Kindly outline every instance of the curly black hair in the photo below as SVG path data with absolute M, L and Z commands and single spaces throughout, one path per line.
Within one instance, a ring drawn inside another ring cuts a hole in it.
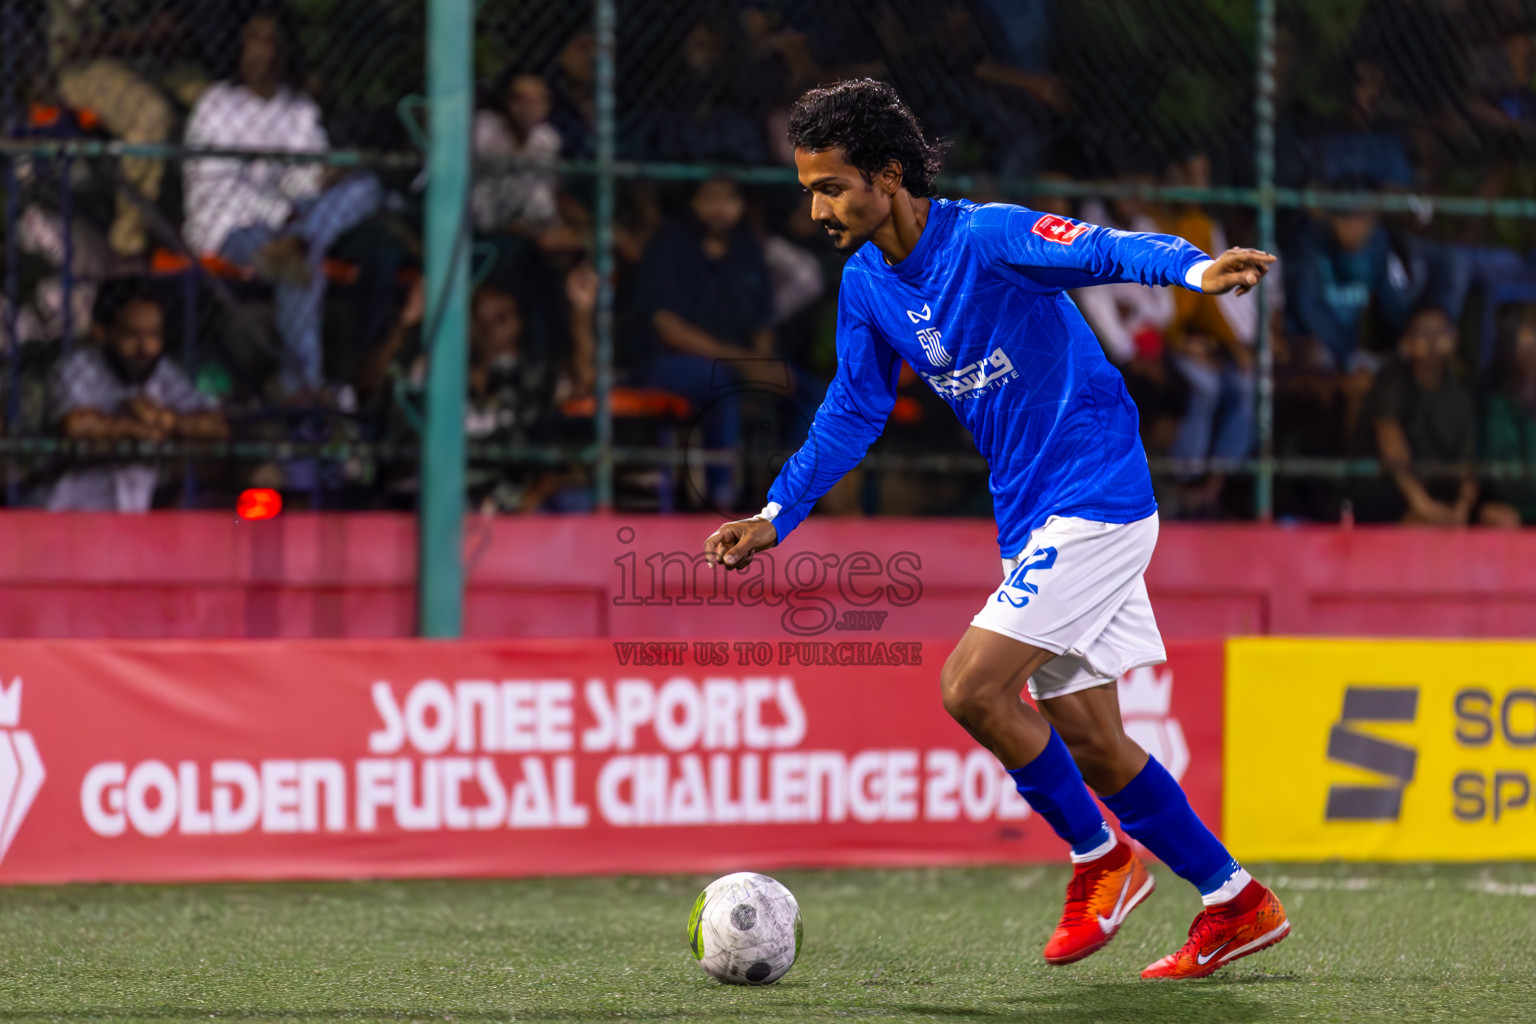
M 901 166 L 904 186 L 914 197 L 932 197 L 947 143 L 927 136 L 915 115 L 890 84 L 864 77 L 812 89 L 798 98 L 789 115 L 788 136 L 795 147 L 815 152 L 841 147 L 848 162 L 859 170 L 867 183 L 893 159 Z

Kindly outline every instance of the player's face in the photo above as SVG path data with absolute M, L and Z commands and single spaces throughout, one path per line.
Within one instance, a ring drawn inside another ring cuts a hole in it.
M 851 253 L 864 244 L 891 214 L 891 195 L 885 190 L 867 181 L 858 169 L 847 163 L 840 149 L 812 152 L 797 147 L 795 157 L 800 184 L 812 195 L 811 218 L 826 230 L 838 252 Z

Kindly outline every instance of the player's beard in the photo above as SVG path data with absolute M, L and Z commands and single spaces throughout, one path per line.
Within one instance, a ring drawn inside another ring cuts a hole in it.
M 862 244 L 862 240 L 855 240 L 846 225 L 835 221 L 823 222 L 823 227 L 827 230 L 829 239 L 837 251 L 845 254 L 857 250 Z

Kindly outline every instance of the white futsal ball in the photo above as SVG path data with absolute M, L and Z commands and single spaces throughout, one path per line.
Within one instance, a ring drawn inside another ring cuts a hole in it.
M 793 966 L 801 944 L 802 926 L 797 901 L 786 887 L 766 875 L 742 871 L 719 878 L 704 889 L 696 901 L 688 923 L 689 941 L 694 957 L 706 972 L 724 984 L 767 985 L 780 979 Z

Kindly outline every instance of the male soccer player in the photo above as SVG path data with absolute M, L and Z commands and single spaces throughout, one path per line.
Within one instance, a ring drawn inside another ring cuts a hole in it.
M 759 516 L 722 525 L 704 544 L 709 562 L 736 570 L 789 535 L 826 491 L 858 463 L 889 417 L 903 359 L 950 403 L 988 461 L 1005 579 L 974 618 L 941 672 L 942 699 L 948 713 L 1003 762 L 1024 798 L 1071 847 L 1074 868 L 1062 917 L 1043 954 L 1052 965 L 1075 962 L 1103 947 L 1155 884 L 1137 855 L 1108 825 L 1083 783 L 1099 793 L 1124 830 L 1200 891 L 1204 904 L 1183 947 L 1143 970 L 1142 977 L 1197 978 L 1284 939 L 1290 925 L 1276 896 L 1244 871 L 1196 816 L 1175 779 L 1122 731 L 1115 680 L 1135 667 L 1162 663 L 1166 658 L 1143 579 L 1158 536 L 1158 517 L 1134 404 L 1065 290 L 1099 283 L 1131 281 L 1218 293 L 1255 287 L 1275 257 L 1253 249 L 1231 249 L 1214 260 L 1175 236 L 1121 232 L 1015 206 L 932 198 L 940 152 L 890 85 L 866 79 L 811 90 L 796 103 L 788 125 L 800 182 L 813 195 L 812 214 L 848 259 L 839 300 L 837 373 L 802 448 L 784 465 Z M 1039 712 L 1019 699 L 1026 680 Z

